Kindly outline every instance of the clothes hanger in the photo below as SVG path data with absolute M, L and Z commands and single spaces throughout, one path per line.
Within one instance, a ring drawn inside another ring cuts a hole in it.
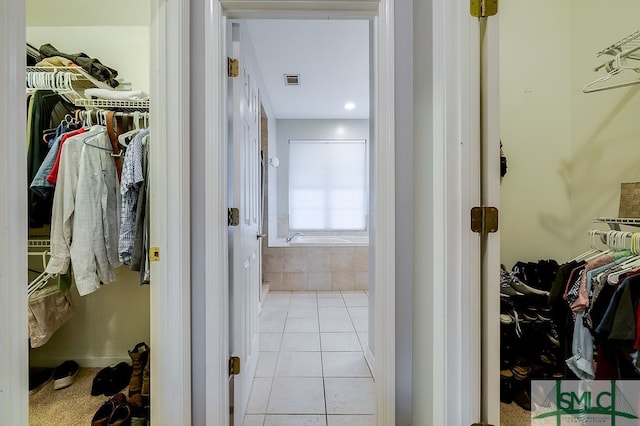
M 591 249 L 573 258 L 570 262 L 578 262 L 584 259 L 597 253 L 603 252 L 596 247 L 595 238 L 599 235 L 599 231 L 595 230 L 589 230 L 588 234 L 589 236 L 589 242 Z
M 133 129 L 118 136 L 118 140 L 119 144 L 126 148 L 131 140 L 133 136 L 140 132 L 140 112 L 136 111 L 131 114 L 133 115 L 134 129 Z

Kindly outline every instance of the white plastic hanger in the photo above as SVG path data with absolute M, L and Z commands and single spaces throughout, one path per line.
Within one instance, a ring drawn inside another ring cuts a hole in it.
M 591 249 L 575 257 L 570 261 L 574 262 L 578 262 L 586 258 L 602 251 L 596 248 L 595 238 L 598 234 L 599 231 L 595 230 L 589 230 L 588 234 L 589 236 L 589 241 Z

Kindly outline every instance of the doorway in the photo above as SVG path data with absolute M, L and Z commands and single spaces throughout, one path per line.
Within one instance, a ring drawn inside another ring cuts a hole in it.
M 264 202 L 269 207 L 263 230 L 263 282 L 271 291 L 262 302 L 260 321 L 260 359 L 249 398 L 250 381 L 240 376 L 234 378 L 234 417 L 247 410 L 246 421 L 273 423 L 315 421 L 332 424 L 347 414 L 373 425 L 375 410 L 372 373 L 364 355 L 373 364 L 373 351 L 369 346 L 368 292 L 369 288 L 368 205 L 368 176 L 371 140 L 369 115 L 370 65 L 370 24 L 368 20 L 252 20 L 228 21 L 233 26 L 234 58 L 239 60 L 239 75 L 230 79 L 230 88 L 240 81 L 249 92 L 256 84 L 263 111 L 263 173 L 267 178 Z M 290 204 L 289 187 L 304 182 L 293 192 L 300 197 L 310 196 L 303 206 L 308 210 L 315 199 L 319 205 L 302 217 Z M 244 169 L 245 178 L 230 175 L 230 181 L 250 181 L 257 173 Z M 252 363 L 242 358 L 245 374 L 252 374 Z M 232 342 L 251 342 L 237 335 L 233 334 Z M 252 165 L 250 149 L 245 149 L 250 157 L 242 164 Z M 234 346 L 231 352 L 239 356 L 242 348 Z M 313 222 L 307 218 L 318 211 Z M 242 205 L 245 197 L 236 197 Z M 241 416 L 234 423 L 242 424 Z M 231 320 L 239 321 L 236 313 Z
M 205 22 L 206 33 L 210 35 L 209 43 L 212 48 L 205 51 L 204 63 L 209 65 L 212 72 L 208 81 L 217 82 L 205 88 L 203 103 L 210 119 L 205 123 L 204 134 L 207 140 L 227 140 L 223 124 L 226 120 L 224 96 L 215 96 L 215 93 L 224 94 L 226 79 L 219 62 L 223 57 L 226 64 L 226 55 L 224 51 L 224 36 L 228 18 L 252 18 L 261 17 L 259 13 L 243 11 L 235 2 L 224 2 L 220 8 L 214 3 L 211 19 Z M 377 297 L 373 305 L 377 311 L 375 328 L 376 332 L 375 340 L 380 349 L 376 354 L 376 374 L 378 422 L 393 424 L 395 416 L 395 397 L 394 362 L 394 289 L 392 285 L 377 285 L 375 289 L 376 296 L 382 294 L 381 300 Z M 389 152 L 393 152 L 393 136 L 382 137 L 393 134 L 393 114 L 391 108 L 394 103 L 383 101 L 394 92 L 387 85 L 386 90 L 377 91 L 376 111 L 382 119 L 376 121 L 375 135 L 383 142 L 375 147 L 374 160 L 378 172 L 373 186 L 386 195 L 376 199 L 388 199 L 389 193 L 393 193 L 393 164 L 382 159 L 392 156 Z M 377 244 L 377 241 L 393 241 L 393 204 L 382 203 L 374 207 L 377 216 L 376 251 L 376 261 L 375 282 L 394 283 L 393 244 Z M 373 9 L 361 10 L 357 13 L 350 12 L 348 16 L 374 20 L 376 27 L 375 36 L 380 42 L 391 38 L 389 16 L 382 14 L 382 19 L 377 20 L 378 3 Z M 205 148 L 206 163 L 222 165 L 219 170 L 215 170 L 217 177 L 208 181 L 222 183 L 218 187 L 221 196 L 226 186 L 226 151 L 218 147 Z M 386 42 L 379 44 L 375 60 L 377 77 L 385 85 L 394 80 L 390 76 L 392 61 L 384 60 L 390 52 L 383 48 L 390 45 Z M 225 423 L 224 414 L 228 399 L 210 398 L 213 394 L 222 395 L 217 384 L 226 382 L 226 378 L 220 377 L 219 381 L 208 381 L 202 385 L 211 390 L 207 395 L 208 407 L 221 407 L 212 411 L 222 416 L 218 423 Z M 312 18 L 319 12 L 325 19 L 328 15 L 342 19 L 344 10 L 325 10 L 313 13 L 301 10 L 274 13 L 266 9 L 267 17 Z M 219 315 L 208 315 L 205 327 L 208 336 L 207 341 L 217 342 L 216 332 L 225 342 L 224 333 L 227 327 L 220 327 Z M 220 292 L 206 292 L 207 313 L 217 311 L 210 306 L 220 306 L 220 312 L 227 312 L 223 302 L 228 296 L 223 288 Z M 205 211 L 216 211 L 217 196 L 214 187 L 214 193 L 209 192 L 211 205 Z M 210 269 L 212 280 L 226 279 L 223 271 Z M 220 353 L 228 353 L 228 347 L 222 346 Z M 209 236 L 219 232 L 211 228 Z M 216 298 L 214 293 L 226 297 Z M 217 350 L 210 352 L 213 356 Z
M 153 172 L 158 192 L 151 202 L 151 209 L 159 214 L 152 219 L 151 235 L 159 236 L 158 229 L 164 229 L 158 241 L 152 242 L 169 262 L 163 261 L 151 263 L 151 274 L 156 278 L 151 293 L 151 340 L 158 356 L 154 361 L 152 372 L 156 379 L 150 383 L 155 402 L 152 415 L 170 422 L 181 423 L 190 419 L 190 375 L 184 373 L 190 371 L 189 308 L 184 303 L 190 293 L 185 242 L 189 232 L 188 222 L 177 220 L 172 215 L 185 216 L 189 206 L 184 184 L 188 187 L 188 179 L 183 179 L 185 163 L 174 159 L 183 158 L 188 138 L 184 135 L 187 92 L 184 81 L 166 79 L 167 73 L 181 73 L 189 60 L 168 61 L 166 57 L 179 58 L 185 54 L 182 44 L 185 34 L 176 34 L 168 41 L 164 36 L 166 30 L 187 15 L 188 9 L 178 2 L 150 1 L 148 6 L 151 16 L 150 34 L 151 68 L 159 71 L 151 74 L 149 92 L 163 101 L 154 105 L 151 129 L 156 135 L 157 149 L 151 156 L 151 161 L 169 173 Z M 3 391 L 0 396 L 2 420 L 8 424 L 28 425 L 28 399 L 27 368 L 28 358 L 26 317 L 25 313 L 26 285 L 21 286 L 25 279 L 27 244 L 25 236 L 26 226 L 26 180 L 18 177 L 26 176 L 24 144 L 15 144 L 3 160 L 3 173 L 8 173 L 5 198 L 13 200 L 11 212 L 3 210 L 2 218 L 3 228 L 13 230 L 3 239 L 3 270 L 11 271 L 13 284 L 2 299 L 6 306 L 6 324 L 12 324 L 8 333 L 3 333 L 3 347 L 10 348 L 9 359 L 3 359 L 1 372 Z M 17 107 L 24 98 L 25 18 L 25 2 L 4 2 L 0 3 L 3 17 L 7 19 L 0 37 L 7 60 L 2 72 L 3 93 L 15 93 L 13 107 L 2 101 L 3 122 L 15 141 L 24 140 L 25 108 Z M 180 388 L 178 399 L 162 385 L 165 380 Z M 169 281 L 187 283 L 182 286 L 167 285 Z M 170 208 L 166 204 L 170 198 L 177 205 Z M 172 168 L 165 167 L 170 156 Z M 171 137 L 174 142 L 168 145 L 166 137 Z M 162 120 L 169 115 L 173 120 Z M 175 224 L 167 227 L 168 220 Z M 64 7 L 55 10 L 62 13 Z

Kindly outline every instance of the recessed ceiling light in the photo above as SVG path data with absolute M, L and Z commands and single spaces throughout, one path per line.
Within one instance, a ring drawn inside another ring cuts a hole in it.
M 355 104 L 352 102 L 347 102 L 344 106 L 345 109 L 347 110 L 351 110 L 355 109 Z

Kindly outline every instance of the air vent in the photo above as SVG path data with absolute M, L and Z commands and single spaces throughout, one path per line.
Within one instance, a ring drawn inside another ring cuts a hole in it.
M 285 81 L 285 85 L 289 86 L 296 85 L 300 85 L 300 75 L 298 74 L 285 74 L 284 77 Z

